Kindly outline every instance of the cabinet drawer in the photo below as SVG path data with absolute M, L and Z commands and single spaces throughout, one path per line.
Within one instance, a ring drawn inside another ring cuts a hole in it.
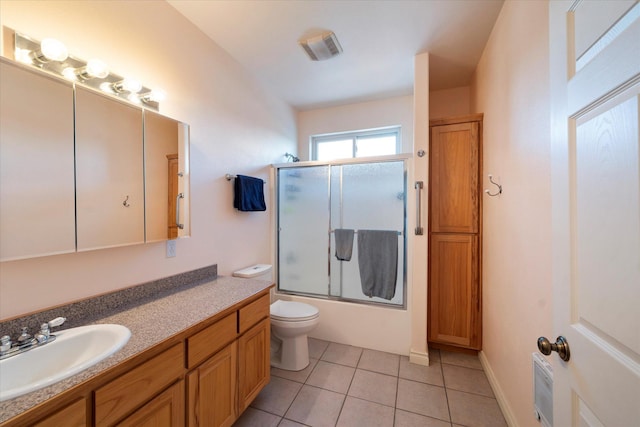
M 159 355 L 133 369 L 104 386 L 95 391 L 95 410 L 96 426 L 112 425 L 117 421 L 137 407 L 149 400 L 176 380 L 182 373 L 184 369 L 184 352 L 182 344 L 177 344 Z
M 239 333 L 242 334 L 263 318 L 269 317 L 270 313 L 270 301 L 268 294 L 240 309 L 239 312 Z
M 36 423 L 33 427 L 56 427 L 64 425 L 70 427 L 83 427 L 87 425 L 86 401 L 84 398 L 75 402 L 52 415 Z
M 188 369 L 194 367 L 222 348 L 235 339 L 237 335 L 236 331 L 237 327 L 237 313 L 235 312 L 192 336 L 187 340 L 188 346 Z

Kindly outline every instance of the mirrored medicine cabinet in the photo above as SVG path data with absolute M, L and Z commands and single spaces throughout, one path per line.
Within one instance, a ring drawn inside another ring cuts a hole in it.
M 190 235 L 189 206 L 189 126 L 183 123 L 113 97 L 0 57 L 0 261 L 5 261 L 161 241 Z

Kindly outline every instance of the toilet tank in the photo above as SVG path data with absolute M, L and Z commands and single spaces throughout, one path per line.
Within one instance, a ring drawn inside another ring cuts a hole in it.
M 233 272 L 234 277 L 246 278 L 266 280 L 272 280 L 272 265 L 266 264 L 258 264 Z

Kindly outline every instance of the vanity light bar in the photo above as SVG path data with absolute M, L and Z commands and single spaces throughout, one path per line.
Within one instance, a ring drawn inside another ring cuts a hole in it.
M 46 38 L 40 42 L 30 37 L 9 29 L 14 34 L 14 60 L 62 77 L 75 83 L 93 88 L 136 104 L 141 104 L 155 111 L 159 111 L 159 103 L 166 98 L 166 92 L 160 88 L 152 89 L 144 86 L 137 80 L 131 77 L 123 77 L 113 73 L 104 62 L 98 59 L 92 59 L 85 61 L 69 54 L 65 45 L 56 39 Z

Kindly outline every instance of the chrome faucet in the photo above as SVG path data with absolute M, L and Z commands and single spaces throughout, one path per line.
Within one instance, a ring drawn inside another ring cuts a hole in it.
M 8 358 L 46 344 L 55 340 L 56 336 L 51 333 L 51 328 L 53 327 L 62 325 L 67 319 L 63 317 L 58 317 L 46 323 L 41 324 L 40 331 L 33 336 L 28 331 L 28 327 L 23 327 L 21 333 L 15 342 L 12 342 L 11 337 L 7 335 L 0 337 L 0 360 Z
M 21 334 L 18 338 L 17 341 L 17 345 L 22 348 L 23 347 L 31 346 L 33 343 L 33 337 L 27 332 L 28 328 L 23 326 Z

